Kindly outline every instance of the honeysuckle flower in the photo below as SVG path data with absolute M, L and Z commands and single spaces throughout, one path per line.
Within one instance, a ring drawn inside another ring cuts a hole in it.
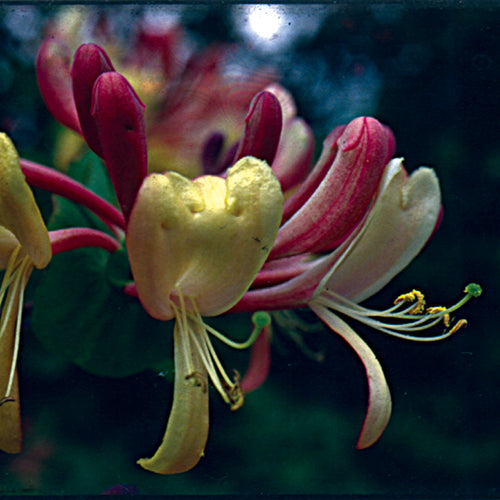
M 385 168 L 377 192 L 368 210 L 359 222 L 354 224 L 348 237 L 330 253 L 319 255 L 301 255 L 268 261 L 258 277 L 258 286 L 248 292 L 231 311 L 247 311 L 256 308 L 275 310 L 308 307 L 332 330 L 346 340 L 365 365 L 369 389 L 368 409 L 357 444 L 357 448 L 367 448 L 379 439 L 389 420 L 392 406 L 390 392 L 381 365 L 369 347 L 338 314 L 357 320 L 379 331 L 404 339 L 427 342 L 445 339 L 467 323 L 463 319 L 451 324 L 450 315 L 471 298 L 480 296 L 481 288 L 473 283 L 465 288 L 465 297 L 452 307 L 425 307 L 424 295 L 415 290 L 397 298 L 393 306 L 384 311 L 369 310 L 358 304 L 376 293 L 413 260 L 431 236 L 440 217 L 441 209 L 439 183 L 433 170 L 425 167 L 420 168 L 408 176 L 400 159 L 392 159 Z M 263 353 L 263 360 L 254 355 L 249 372 L 268 371 L 269 359 L 269 346 L 258 345 L 258 349 Z M 445 332 L 436 335 L 422 336 L 421 332 L 441 322 L 445 325 Z M 252 390 L 263 381 L 242 380 L 248 391 Z M 364 168 L 362 161 L 356 168 Z
M 204 323 L 202 316 L 215 316 L 226 312 L 244 295 L 268 256 L 277 233 L 281 218 L 283 199 L 279 183 L 266 163 L 251 157 L 244 157 L 228 170 L 226 178 L 214 176 L 203 176 L 191 181 L 176 173 L 154 174 L 146 178 L 139 191 L 127 228 L 127 247 L 136 288 L 142 304 L 153 317 L 164 320 L 174 319 L 175 373 L 174 400 L 165 435 L 160 447 L 152 458 L 139 460 L 139 464 L 146 469 L 165 474 L 183 472 L 193 467 L 202 455 L 208 433 L 208 405 L 207 374 L 225 401 L 235 408 L 241 406 L 243 395 L 237 379 L 233 381 L 225 372 L 210 342 L 208 331 L 214 331 Z
M 0 132 L 0 265 L 5 271 L 0 290 L 0 303 L 2 307 L 0 322 L 0 449 L 9 453 L 18 453 L 21 449 L 21 432 L 19 394 L 17 372 L 17 361 L 20 343 L 21 320 L 24 292 L 33 268 L 45 268 L 51 259 L 51 247 L 48 233 L 32 193 L 21 171 L 18 156 L 14 146 L 6 134 Z
M 373 118 L 363 116 L 333 130 L 324 141 L 322 154 L 309 173 L 314 143 L 310 128 L 297 116 L 292 97 L 276 83 L 254 95 L 237 140 L 221 161 L 221 136 L 212 132 L 197 158 L 207 172 L 219 175 L 204 175 L 192 181 L 174 171 L 151 175 L 149 146 L 152 140 L 145 115 L 145 106 L 126 77 L 115 70 L 108 55 L 98 45 L 86 44 L 77 49 L 71 70 L 54 82 L 51 41 L 44 44 L 38 60 L 38 75 L 44 97 L 69 125 L 84 136 L 90 148 L 103 159 L 114 185 L 121 213 L 71 185 L 71 189 L 51 174 L 25 162 L 22 167 L 34 186 L 54 184 L 52 191 L 80 200 L 104 219 L 117 235 L 123 230 L 134 282 L 124 286 L 124 292 L 137 297 L 152 317 L 166 321 L 174 319 L 175 373 L 174 402 L 162 443 L 153 458 L 138 461 L 146 469 L 165 474 L 185 471 L 194 466 L 202 455 L 208 432 L 207 377 L 233 409 L 242 404 L 242 386 L 248 391 L 262 383 L 269 366 L 270 326 L 267 315 L 257 316 L 251 341 L 260 330 L 247 375 L 241 383 L 224 373 L 207 333 L 240 348 L 204 323 L 202 316 L 214 316 L 229 312 L 277 311 L 307 307 L 351 345 L 366 367 L 369 389 L 368 409 L 357 446 L 365 449 L 379 439 L 391 415 L 391 398 L 382 367 L 370 348 L 338 314 L 356 319 L 380 331 L 408 339 L 426 341 L 444 339 L 465 324 L 465 319 L 453 323 L 450 314 L 481 290 L 477 285 L 468 285 L 465 298 L 450 308 L 438 306 L 425 309 L 423 295 L 416 290 L 402 295 L 385 311 L 371 311 L 358 304 L 378 292 L 419 253 L 437 226 L 442 213 L 439 183 L 433 170 L 423 167 L 408 175 L 400 158 L 392 159 L 396 146 L 392 131 Z M 441 322 L 446 326 L 443 334 L 424 336 L 417 334 Z M 57 88 L 66 89 L 58 98 Z
M 230 60 L 235 47 L 227 45 L 212 45 L 201 51 L 193 51 L 180 25 L 174 22 L 159 30 L 144 22 L 138 24 L 137 32 L 132 33 L 127 51 L 120 48 L 111 33 L 105 17 L 95 26 L 93 31 L 79 29 L 85 20 L 79 10 L 70 8 L 58 22 L 52 22 L 46 29 L 47 36 L 39 51 L 36 67 L 40 90 L 48 108 L 58 121 L 78 134 L 82 133 L 89 146 L 99 155 L 98 148 L 82 121 L 90 117 L 90 107 L 82 114 L 82 99 L 90 102 L 92 87 L 85 84 L 90 79 L 96 79 L 98 72 L 117 70 L 126 77 L 148 109 L 146 124 L 148 140 L 148 171 L 175 170 L 189 177 L 224 169 L 231 165 L 231 158 L 243 130 L 244 119 L 252 98 L 277 76 L 269 70 L 252 71 L 241 67 L 237 70 Z M 60 148 L 61 164 L 67 163 L 81 147 L 82 141 L 75 141 L 75 134 L 69 136 L 62 134 Z M 108 56 L 99 46 L 103 46 L 113 59 L 113 66 Z
M 297 144 L 307 145 L 293 164 L 306 162 L 311 154 L 312 144 L 305 125 L 286 108 L 283 114 L 280 100 L 286 102 L 286 93 L 277 89 L 258 93 L 252 101 L 244 123 L 242 139 L 232 153 L 231 165 L 222 176 L 204 175 L 192 181 L 175 172 L 148 174 L 145 107 L 126 78 L 115 70 L 105 51 L 94 44 L 85 44 L 77 50 L 72 69 L 72 90 L 78 127 L 91 149 L 103 159 L 114 186 L 123 217 L 119 220 L 106 205 L 98 208 L 97 201 L 69 181 L 64 182 L 65 176 L 23 160 L 24 171 L 32 184 L 75 199 L 77 193 L 80 201 L 104 218 L 111 228 L 115 224 L 125 232 L 125 241 L 134 281 L 134 291 L 151 317 L 165 321 L 175 319 L 174 335 L 176 376 L 173 405 L 162 444 L 153 457 L 138 461 L 144 468 L 164 474 L 182 472 L 193 467 L 201 457 L 208 434 L 208 376 L 224 399 L 235 410 L 244 401 L 238 377 L 232 380 L 222 367 L 209 340 L 209 333 L 237 348 L 248 347 L 260 330 L 267 327 L 268 315 L 256 316 L 254 332 L 248 342 L 240 344 L 230 341 L 204 323 L 201 317 L 220 315 L 235 305 L 251 284 L 270 252 L 281 221 L 283 198 L 280 182 L 266 162 L 272 163 L 282 136 L 289 141 L 293 133 L 297 138 Z M 213 162 L 213 155 L 205 155 L 206 170 L 220 170 Z M 290 134 L 282 133 L 282 127 L 289 124 Z

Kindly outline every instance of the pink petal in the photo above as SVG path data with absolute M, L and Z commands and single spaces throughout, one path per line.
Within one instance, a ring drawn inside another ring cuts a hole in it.
M 114 71 L 113 65 L 105 51 L 97 45 L 89 43 L 81 45 L 75 54 L 71 73 L 72 77 L 74 98 L 83 134 L 90 148 L 99 156 L 103 157 L 98 131 L 91 113 L 93 87 L 95 82 L 100 75 L 105 72 Z
M 310 303 L 310 308 L 317 314 L 319 318 L 346 341 L 354 350 L 364 364 L 366 372 L 369 392 L 368 405 L 367 411 L 359 438 L 358 437 L 357 448 L 361 449 L 369 447 L 377 441 L 384 431 L 390 418 L 392 405 L 390 392 L 381 366 L 374 354 L 367 344 L 343 321 L 336 315 L 319 304 L 314 301 Z
M 137 193 L 147 173 L 147 149 L 145 127 L 145 107 L 126 78 L 116 72 L 107 72 L 99 76 L 95 83 L 92 104 L 92 114 L 96 124 L 104 159 L 126 220 L 133 206 Z
M 47 38 L 42 44 L 39 50 L 36 60 L 36 72 L 38 84 L 42 97 L 47 107 L 53 116 L 63 125 L 81 134 L 81 129 L 73 96 L 72 85 L 70 70 L 71 56 L 69 47 L 61 40 L 54 38 Z
M 339 150 L 330 169 L 310 198 L 304 204 L 280 229 L 271 256 L 292 254 L 306 251 L 311 252 L 327 249 L 347 235 L 364 214 L 378 187 L 393 140 L 385 128 L 374 118 L 362 117 L 354 120 L 346 127 L 338 141 Z

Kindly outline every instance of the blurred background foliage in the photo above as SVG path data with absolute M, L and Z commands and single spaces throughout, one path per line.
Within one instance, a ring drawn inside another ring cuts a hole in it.
M 500 456 L 500 378 L 498 372 L 500 352 L 497 323 L 500 252 L 498 224 L 500 176 L 499 107 L 500 4 L 496 2 L 430 3 L 421 4 L 377 3 L 269 6 L 223 5 L 82 5 L 91 17 L 104 10 L 123 34 L 139 17 L 152 16 L 161 21 L 174 14 L 182 21 L 194 43 L 200 46 L 223 40 L 241 44 L 239 52 L 247 64 L 276 66 L 298 102 L 299 113 L 313 126 L 319 146 L 331 128 L 362 114 L 375 116 L 396 131 L 398 155 L 404 156 L 409 171 L 423 164 L 435 167 L 442 184 L 445 216 L 437 235 L 412 265 L 369 302 L 376 307 L 388 304 L 401 292 L 415 287 L 427 293 L 430 302 L 450 304 L 460 297 L 464 285 L 473 280 L 483 285 L 484 295 L 467 306 L 468 328 L 442 343 L 417 345 L 386 338 L 353 324 L 373 348 L 385 368 L 394 399 L 394 414 L 382 439 L 369 450 L 357 451 L 354 446 L 364 415 L 367 394 L 363 368 L 345 343 L 320 327 L 302 336 L 308 347 L 325 354 L 321 363 L 308 358 L 283 330 L 276 329 L 271 376 L 262 388 L 248 396 L 242 410 L 233 413 L 216 397 L 212 397 L 210 435 L 205 457 L 192 472 L 170 477 L 155 476 L 136 467 L 134 459 L 150 454 L 161 436 L 172 393 L 170 377 L 147 372 L 131 377 L 116 379 L 96 377 L 47 353 L 30 331 L 27 317 L 20 364 L 26 447 L 20 456 L 0 455 L 0 494 L 98 494 L 117 484 L 133 485 L 134 492 L 149 494 L 304 493 L 498 497 Z M 0 5 L 0 129 L 10 134 L 24 157 L 50 164 L 57 127 L 41 100 L 34 75 L 34 60 L 46 21 L 63 7 L 53 3 Z M 245 370 L 247 355 L 219 348 L 226 366 Z M 221 327 L 229 333 L 239 318 L 226 318 Z M 49 197 L 37 193 L 47 210 L 50 205 Z

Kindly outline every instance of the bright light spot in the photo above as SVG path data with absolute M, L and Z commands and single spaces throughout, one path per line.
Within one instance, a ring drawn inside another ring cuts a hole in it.
M 308 39 L 315 35 L 325 17 L 333 8 L 329 5 L 299 4 L 300 5 L 274 4 L 270 5 L 238 5 L 233 7 L 234 30 L 254 49 L 259 49 L 264 52 L 281 52 L 289 50 L 292 45 L 301 39 Z
M 278 7 L 271 5 L 261 5 L 257 6 L 249 6 L 248 19 L 248 27 L 256 36 L 264 40 L 271 40 L 277 36 L 283 25 L 283 20 L 284 12 L 280 11 Z

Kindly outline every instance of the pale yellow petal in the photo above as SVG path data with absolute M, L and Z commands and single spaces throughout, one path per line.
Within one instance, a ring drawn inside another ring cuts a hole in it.
M 188 300 L 195 301 L 201 315 L 216 315 L 226 311 L 241 298 L 266 260 L 276 236 L 281 219 L 283 198 L 278 180 L 266 163 L 251 157 L 244 157 L 228 170 L 227 177 L 203 176 L 191 181 L 173 172 L 151 175 L 143 182 L 130 218 L 127 234 L 127 246 L 133 274 L 139 297 L 150 314 L 159 319 L 169 319 L 174 316 L 168 298 L 178 301 L 177 290 Z
M 181 329 L 179 321 L 175 323 L 174 332 L 175 354 L 174 352 L 175 364 L 174 400 L 163 440 L 153 457 L 140 459 L 137 463 L 147 470 L 161 474 L 171 474 L 184 472 L 194 467 L 201 458 L 208 437 L 209 421 L 209 399 L 207 373 L 197 350 L 191 348 L 189 335 Z M 188 367 L 188 360 L 192 363 L 192 367 Z
M 51 258 L 51 247 L 48 233 L 31 190 L 26 182 L 20 167 L 18 154 L 9 137 L 5 133 L 0 133 L 0 225 L 12 232 L 31 258 L 37 268 L 43 268 L 48 264 Z

